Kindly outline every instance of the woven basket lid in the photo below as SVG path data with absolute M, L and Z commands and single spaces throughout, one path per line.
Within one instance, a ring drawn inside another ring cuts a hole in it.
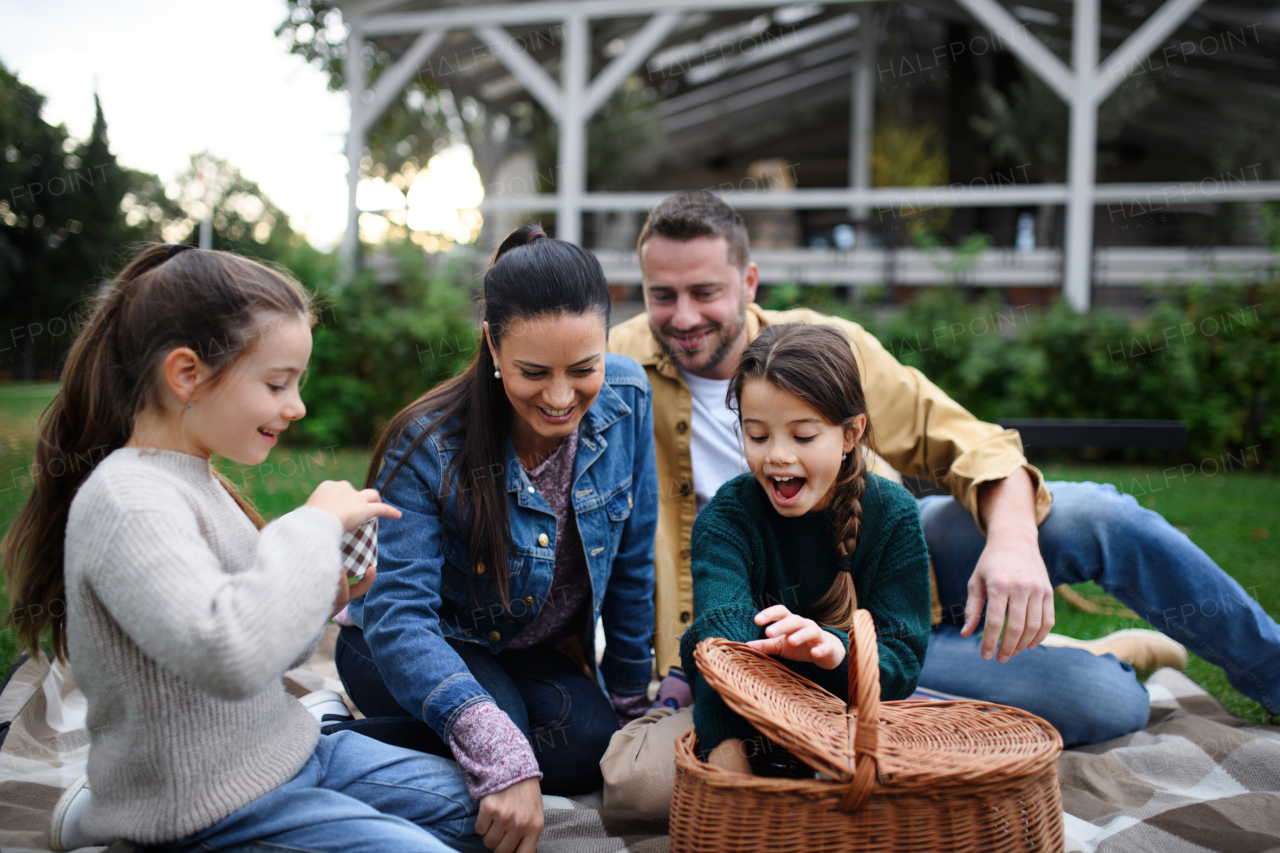
M 1035 774 L 1056 761 L 1063 747 L 1060 735 L 1045 720 L 1017 708 L 975 701 L 909 701 L 880 702 L 878 649 L 871 615 L 858 609 L 849 636 L 849 697 L 846 703 L 773 658 L 742 644 L 718 638 L 701 641 L 694 653 L 699 672 L 732 708 L 772 741 L 779 743 L 814 769 L 850 786 L 840 807 L 848 812 L 860 808 L 872 792 L 888 795 L 898 791 L 996 784 Z

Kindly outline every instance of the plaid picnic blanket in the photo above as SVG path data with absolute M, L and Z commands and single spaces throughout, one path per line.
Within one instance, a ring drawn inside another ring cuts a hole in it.
M 1146 729 L 1122 738 L 1065 752 L 1059 762 L 1068 853 L 1257 853 L 1280 850 L 1280 728 L 1253 725 L 1233 717 L 1197 685 L 1175 670 L 1160 670 L 1146 682 L 1151 698 L 1151 721 Z M 0 695 L 0 850 L 11 853 L 45 850 L 45 827 L 60 792 L 84 771 L 89 741 L 84 727 L 85 701 L 65 667 L 29 659 L 14 670 Z M 538 849 L 547 853 L 660 853 L 667 850 L 666 817 L 603 810 L 599 793 L 575 798 L 546 797 L 546 827 Z M 316 689 L 341 690 L 332 658 L 336 629 L 333 625 L 307 667 L 286 673 L 285 684 L 297 696 Z

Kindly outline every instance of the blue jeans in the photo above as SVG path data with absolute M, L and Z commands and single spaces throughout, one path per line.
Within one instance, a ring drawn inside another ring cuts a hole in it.
M 1158 513 L 1142 508 L 1134 498 L 1102 483 L 1048 482 L 1054 506 L 1039 531 L 1040 548 L 1053 585 L 1092 581 L 1201 658 L 1223 668 L 1232 686 L 1263 704 L 1269 714 L 1280 714 L 1280 628 L 1234 579 Z M 1095 742 L 1134 731 L 1146 724 L 1148 699 L 1131 668 L 1109 655 L 1099 656 L 1073 649 L 1040 647 L 1002 664 L 980 658 L 978 638 L 959 638 L 969 579 L 986 542 L 968 511 L 951 497 L 933 496 L 919 500 L 922 525 L 937 577 L 944 626 L 934 630 L 919 684 L 941 691 L 1022 707 L 1050 720 L 1069 745 Z
M 485 851 L 482 840 L 475 833 L 476 807 L 467 793 L 461 769 L 453 762 L 384 744 L 350 731 L 321 736 L 312 756 L 294 778 L 209 828 L 173 844 L 145 847 L 147 852 L 192 853 L 207 851 L 269 851 L 355 853 L 449 853 L 450 849 Z
M 477 681 L 529 739 L 543 775 L 541 786 L 544 794 L 581 794 L 600 788 L 604 782 L 598 764 L 619 724 L 612 704 L 597 682 L 587 676 L 575 662 L 555 649 L 529 649 L 492 654 L 485 645 L 449 641 Z M 326 728 L 353 730 L 388 743 L 451 758 L 452 752 L 434 730 L 400 706 L 385 685 L 359 627 L 342 628 L 335 649 L 335 663 L 349 696 L 367 718 Z

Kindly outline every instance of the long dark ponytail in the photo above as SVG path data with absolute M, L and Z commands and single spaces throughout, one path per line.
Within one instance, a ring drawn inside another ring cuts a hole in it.
M 726 403 L 737 410 L 744 384 L 755 379 L 764 379 L 776 387 L 805 401 L 831 423 L 847 428 L 856 416 L 867 413 L 864 391 L 849 339 L 839 329 L 827 325 L 794 323 L 763 327 L 756 339 L 747 346 L 731 378 Z M 842 462 L 827 502 L 834 547 L 839 556 L 853 555 L 857 545 L 868 472 L 861 446 L 855 446 Z M 812 606 L 809 616 L 821 624 L 849 631 L 858 603 L 851 573 L 841 571 L 826 594 Z M 874 448 L 869 418 L 859 444 Z
M 474 359 L 459 375 L 442 383 L 401 410 L 388 424 L 375 444 L 366 480 L 367 487 L 375 487 L 385 460 L 390 469 L 380 486 L 384 489 L 427 437 L 446 428 L 443 438 L 462 437 L 461 449 L 445 473 L 439 498 L 443 505 L 456 490 L 459 527 L 467 532 L 470 567 L 477 572 L 490 568 L 504 608 L 508 606 L 509 557 L 513 549 L 506 484 L 506 444 L 513 414 L 501 380 L 494 377 L 495 365 L 491 351 L 481 337 Z M 577 245 L 549 238 L 539 225 L 529 224 L 510 233 L 499 246 L 484 276 L 483 311 L 495 348 L 517 320 L 560 314 L 578 316 L 595 311 L 607 328 L 612 303 L 601 265 L 593 254 Z M 429 416 L 430 421 L 393 460 L 388 454 L 398 446 L 413 425 Z
M 173 245 L 153 245 L 142 250 L 122 271 L 102 296 L 72 345 L 61 376 L 61 387 L 41 416 L 32 474 L 33 490 L 3 541 L 3 566 L 12 601 L 10 618 L 25 649 L 36 656 L 44 629 L 50 629 L 53 652 L 61 659 L 66 657 L 64 558 L 65 527 L 73 497 L 101 459 L 126 443 L 132 433 L 137 415 L 148 405 L 160 405 L 159 367 L 167 353 L 178 347 L 190 347 L 211 371 L 210 383 L 216 383 L 232 363 L 256 343 L 266 315 L 303 315 L 314 323 L 309 294 L 290 276 L 236 255 Z M 232 496 L 259 528 L 263 519 L 232 485 L 218 475 Z

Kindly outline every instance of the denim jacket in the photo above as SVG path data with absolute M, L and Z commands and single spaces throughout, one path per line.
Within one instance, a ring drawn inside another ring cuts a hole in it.
M 443 439 L 444 428 L 422 442 L 381 495 L 403 512 L 401 519 L 380 519 L 378 577 L 369 593 L 349 606 L 348 615 L 361 628 L 383 679 L 400 705 L 431 726 L 445 741 L 458 714 L 473 703 L 490 698 L 445 639 L 486 645 L 496 655 L 532 620 L 552 592 L 557 518 L 534 488 L 507 437 L 505 470 L 491 474 L 506 478 L 513 543 L 509 573 L 510 612 L 504 612 L 492 574 L 470 565 L 466 530 L 457 523 L 456 489 L 450 489 L 447 505 L 440 504 L 441 482 L 461 444 L 461 437 Z M 650 638 L 654 623 L 654 542 L 657 520 L 657 483 L 650 385 L 643 369 L 630 358 L 611 354 L 605 357 L 605 383 L 581 421 L 570 496 L 591 577 L 593 613 L 579 633 L 587 662 L 595 662 L 595 616 L 603 619 L 606 649 L 599 673 L 612 693 L 643 693 L 651 674 Z M 386 455 L 378 487 L 416 434 L 431 422 L 428 414 Z

